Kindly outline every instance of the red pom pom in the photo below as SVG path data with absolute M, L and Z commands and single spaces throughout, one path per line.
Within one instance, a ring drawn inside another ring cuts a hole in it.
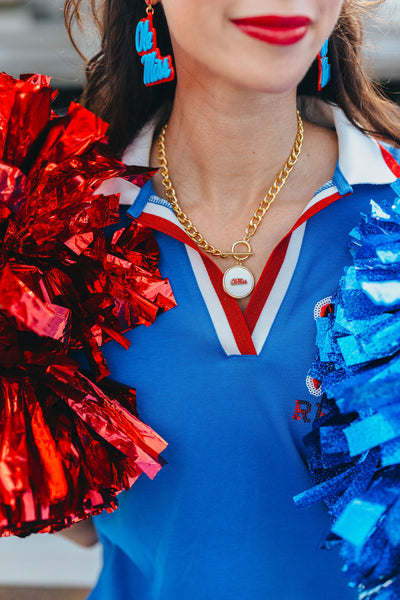
M 111 338 L 127 348 L 129 344 L 123 336 L 124 332 L 140 324 L 150 325 L 159 313 L 172 308 L 175 303 L 168 281 L 161 277 L 158 268 L 159 251 L 151 231 L 136 222 L 116 232 L 110 241 L 104 238 L 104 227 L 118 222 L 118 196 L 101 196 L 93 193 L 103 181 L 112 177 L 122 177 L 142 186 L 155 172 L 141 167 L 127 167 L 109 154 L 106 136 L 107 124 L 79 105 L 73 103 L 65 116 L 59 117 L 51 109 L 52 91 L 47 77 L 29 74 L 19 80 L 0 74 L 0 219 L 2 243 L 0 254 L 0 485 L 0 535 L 27 535 L 33 532 L 59 530 L 104 509 L 115 510 L 119 492 L 130 487 L 143 471 L 152 478 L 161 467 L 160 453 L 167 443 L 137 418 L 135 390 L 108 380 L 97 383 L 79 370 L 79 365 L 68 356 L 71 349 L 84 349 L 96 381 L 110 374 L 100 347 Z

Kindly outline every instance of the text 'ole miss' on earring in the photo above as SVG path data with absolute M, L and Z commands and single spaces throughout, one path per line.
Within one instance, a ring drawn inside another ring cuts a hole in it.
M 330 80 L 331 74 L 331 66 L 328 60 L 328 40 L 326 40 L 321 49 L 318 55 L 318 90 L 320 91 L 324 87 L 325 87 Z
M 172 56 L 162 57 L 159 49 L 157 46 L 156 32 L 153 25 L 153 18 L 154 10 L 149 1 L 146 11 L 147 17 L 139 21 L 136 29 L 135 40 L 136 50 L 141 57 L 141 61 L 144 66 L 144 85 L 149 86 L 155 85 L 173 80 L 175 76 L 175 71 L 172 62 Z

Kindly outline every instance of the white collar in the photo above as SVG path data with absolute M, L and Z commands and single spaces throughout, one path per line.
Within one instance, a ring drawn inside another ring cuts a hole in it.
M 341 186 L 337 186 L 341 194 L 351 190 L 351 186 L 359 184 L 392 184 L 397 178 L 386 164 L 377 141 L 361 132 L 349 122 L 341 109 L 316 98 L 305 97 L 300 99 L 301 111 L 309 121 L 336 129 L 339 143 L 339 155 L 338 166 L 343 180 Z M 128 165 L 149 166 L 150 153 L 156 121 L 150 121 L 127 148 L 123 156 L 123 162 Z M 126 205 L 132 205 L 139 193 L 140 188 L 120 178 L 113 178 L 104 182 L 95 192 L 107 195 L 120 193 L 120 203 Z
M 339 107 L 327 103 L 315 97 L 305 97 L 301 99 L 302 114 L 310 121 L 336 129 L 339 145 L 339 156 L 338 165 L 343 176 L 350 186 L 361 184 L 391 184 L 397 179 L 386 163 L 376 140 L 364 134 L 349 122 L 343 111 Z

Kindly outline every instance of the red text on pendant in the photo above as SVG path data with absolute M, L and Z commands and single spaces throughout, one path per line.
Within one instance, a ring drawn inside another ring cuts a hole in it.
M 248 281 L 241 278 L 233 278 L 230 283 L 232 286 L 239 285 L 247 285 L 248 283 Z

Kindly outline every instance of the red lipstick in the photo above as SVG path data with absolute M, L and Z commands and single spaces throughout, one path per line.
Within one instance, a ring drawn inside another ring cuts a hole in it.
M 283 16 L 269 15 L 265 16 L 250 17 L 232 20 L 232 23 L 240 29 L 244 33 L 250 36 L 270 44 L 281 45 L 290 45 L 299 42 L 307 33 L 308 27 L 311 23 L 311 18 L 304 16 Z

